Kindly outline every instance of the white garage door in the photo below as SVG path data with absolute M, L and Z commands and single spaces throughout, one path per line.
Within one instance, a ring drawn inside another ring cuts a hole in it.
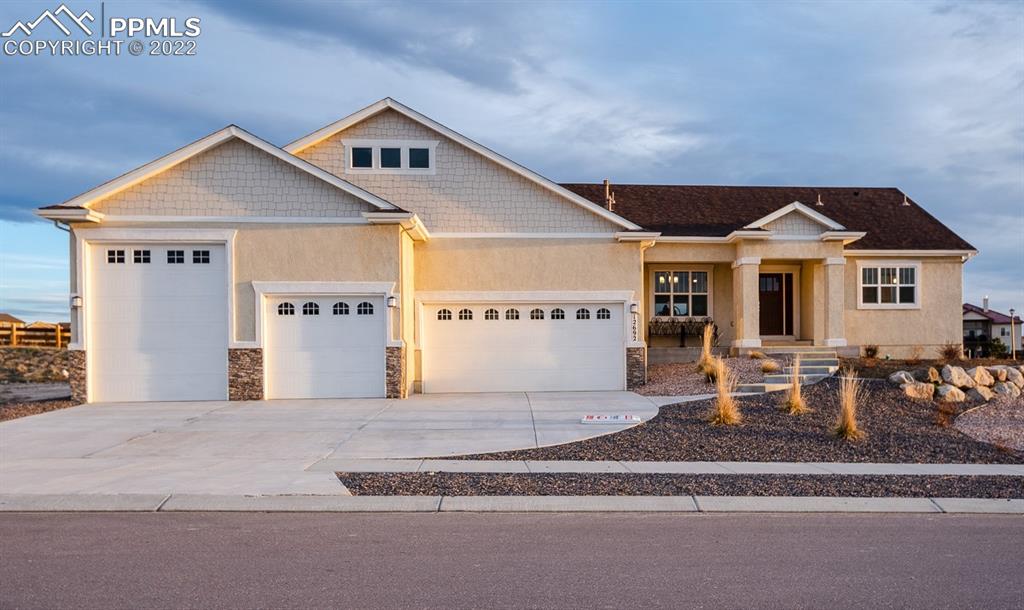
M 228 311 L 225 251 L 223 245 L 163 244 L 142 243 L 109 245 L 95 244 L 90 246 L 90 275 L 87 293 L 89 325 L 87 352 L 92 401 L 114 401 L 225 400 L 227 396 Z
M 326 398 L 383 397 L 385 393 L 385 355 L 387 310 L 381 297 L 352 296 L 298 296 L 268 298 L 265 312 L 266 332 L 265 349 L 268 398 Z
M 625 385 L 623 304 L 577 303 L 542 304 L 504 303 L 426 305 L 423 309 L 424 322 L 422 368 L 424 392 L 558 391 L 623 390 Z

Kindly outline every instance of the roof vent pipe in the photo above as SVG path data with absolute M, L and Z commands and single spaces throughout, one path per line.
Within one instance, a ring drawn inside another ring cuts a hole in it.
M 603 183 L 605 192 L 605 203 L 606 207 L 609 211 L 613 211 L 614 206 L 615 202 L 614 193 L 611 192 L 610 187 L 610 183 L 609 179 L 604 179 Z
M 823 206 L 823 201 L 822 201 L 820 193 L 817 194 L 817 198 L 816 205 L 819 206 Z
M 986 294 L 983 299 L 983 311 L 986 313 L 990 312 L 989 311 L 989 298 Z
M 910 204 L 906 195 L 907 194 L 903 194 L 903 201 L 902 205 L 905 206 L 910 206 Z

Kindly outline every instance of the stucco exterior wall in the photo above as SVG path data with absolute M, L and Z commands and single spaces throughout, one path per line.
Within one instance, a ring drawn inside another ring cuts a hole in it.
M 113 215 L 308 217 L 358 217 L 361 212 L 375 209 L 370 205 L 307 173 L 241 140 L 233 139 L 183 162 L 143 182 L 94 204 L 92 209 Z
M 962 339 L 962 263 L 959 258 L 929 258 L 906 261 L 921 263 L 921 277 L 919 283 L 921 308 L 904 310 L 859 309 L 857 257 L 848 257 L 845 271 L 845 331 L 849 345 L 877 344 L 880 348 L 880 354 L 898 358 L 908 356 L 915 345 L 923 347 L 925 358 L 936 357 L 938 349 L 944 342 L 960 343 Z M 862 258 L 867 263 L 876 262 L 880 259 Z
M 689 262 L 695 263 L 706 262 L 732 262 L 736 257 L 736 246 L 732 244 L 720 243 L 710 244 L 688 243 L 674 243 L 658 242 L 644 252 L 644 259 L 646 263 L 666 263 Z
M 298 153 L 300 157 L 374 193 L 403 208 L 417 213 L 431 232 L 613 232 L 622 228 L 510 171 L 436 132 L 390 109 L 374 116 Z M 349 139 L 406 140 L 439 141 L 435 153 L 435 173 L 431 175 L 346 173 L 344 141 Z

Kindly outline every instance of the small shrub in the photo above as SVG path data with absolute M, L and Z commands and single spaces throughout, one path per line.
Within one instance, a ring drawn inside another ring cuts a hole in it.
M 951 425 L 955 414 L 955 409 L 952 405 L 945 403 L 939 403 L 936 410 L 935 422 L 939 427 L 946 428 Z
M 865 357 L 869 359 L 873 359 L 877 358 L 879 351 L 879 346 L 875 344 L 867 344 L 863 346 Z
M 920 364 L 923 354 L 924 350 L 922 346 L 916 344 L 911 350 L 910 356 L 907 360 L 908 364 L 915 365 Z
M 764 360 L 761 364 L 761 369 L 762 373 L 767 374 L 777 373 L 782 369 L 779 363 L 773 360 Z
M 712 414 L 709 420 L 712 425 L 736 425 L 742 422 L 742 418 L 738 406 L 732 394 L 735 390 L 737 384 L 735 376 L 728 368 L 725 362 L 720 358 L 715 358 L 712 365 L 715 369 L 716 389 L 716 397 Z
M 800 380 L 801 364 L 801 359 L 798 353 L 792 362 L 791 369 L 791 382 L 783 403 L 782 408 L 792 415 L 797 415 L 806 413 L 810 411 L 805 402 L 802 396 L 802 385 Z
M 953 342 L 942 344 L 939 351 L 942 359 L 947 362 L 957 361 L 961 359 L 963 350 L 961 344 Z
M 703 329 L 701 347 L 701 353 L 697 367 L 699 372 L 705 374 L 709 381 L 713 380 L 714 372 L 714 357 L 712 354 L 712 350 L 714 339 L 714 326 L 711 324 L 706 324 Z
M 840 412 L 834 434 L 837 438 L 845 440 L 858 440 L 864 436 L 864 432 L 859 429 L 856 418 L 857 407 L 863 395 L 862 387 L 854 371 L 847 369 L 843 373 L 840 379 L 839 397 L 840 403 Z
M 998 338 L 993 338 L 989 345 L 989 353 L 992 358 L 999 359 L 1005 359 L 1009 357 L 1010 351 L 1007 345 L 1005 344 Z
M 767 358 L 767 355 L 762 352 L 754 350 L 749 353 L 749 358 L 752 359 L 763 360 Z

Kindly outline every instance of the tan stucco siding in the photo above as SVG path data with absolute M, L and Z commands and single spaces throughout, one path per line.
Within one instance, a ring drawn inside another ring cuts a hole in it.
M 773 240 L 751 240 L 738 242 L 736 249 L 736 258 L 757 257 L 761 258 L 763 263 L 770 260 L 785 261 L 795 261 L 809 259 L 837 258 L 843 256 L 843 247 L 841 242 L 797 241 Z
M 237 341 L 255 341 L 255 295 L 251 281 L 318 281 L 395 282 L 397 291 L 401 273 L 400 235 L 398 226 L 354 226 L 336 225 L 322 226 L 272 225 L 268 226 L 245 226 L 238 229 L 234 245 L 235 326 Z
M 736 256 L 736 248 L 734 244 L 721 243 L 717 244 L 682 243 L 674 243 L 658 242 L 652 247 L 646 250 L 644 254 L 645 263 L 707 262 L 732 262 Z
M 620 227 L 426 127 L 392 110 L 386 110 L 298 153 L 303 158 L 406 209 L 417 213 L 431 232 L 615 232 Z M 431 175 L 346 173 L 344 141 L 350 139 L 439 141 L 435 153 L 435 173 Z
M 198 155 L 119 193 L 91 205 L 94 210 L 113 215 L 210 216 L 321 217 L 358 217 L 361 212 L 376 209 L 347 193 L 243 141 L 234 139 Z
M 919 283 L 921 309 L 896 310 L 880 309 L 858 309 L 858 258 L 848 257 L 845 271 L 845 328 L 848 345 L 880 345 L 880 354 L 905 358 L 916 345 L 925 349 L 925 357 L 936 357 L 938 347 L 947 342 L 961 343 L 962 339 L 962 275 L 963 265 L 958 258 L 924 259 L 909 262 L 921 262 L 921 277 Z M 863 258 L 864 263 L 876 263 L 879 259 Z

